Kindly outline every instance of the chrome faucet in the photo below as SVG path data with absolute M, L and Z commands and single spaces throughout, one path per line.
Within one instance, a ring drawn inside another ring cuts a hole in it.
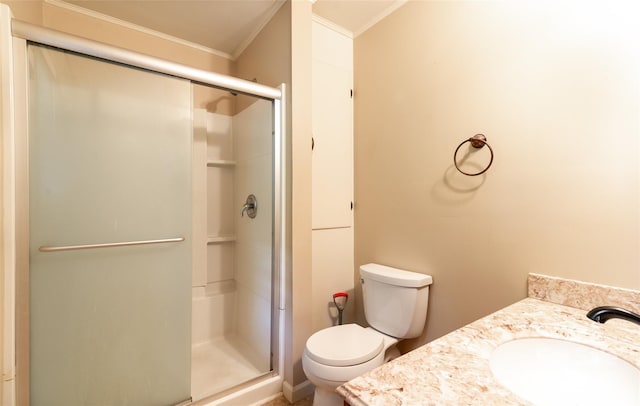
M 626 320 L 640 325 L 640 315 L 637 314 L 625 309 L 617 307 L 609 306 L 601 306 L 593 309 L 587 313 L 587 317 L 592 320 L 600 323 L 604 323 L 608 320 L 614 318 L 618 318 Z

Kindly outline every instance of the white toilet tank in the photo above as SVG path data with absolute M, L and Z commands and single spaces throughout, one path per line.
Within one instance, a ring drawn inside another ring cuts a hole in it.
M 432 282 L 432 276 L 377 264 L 371 263 L 360 266 L 360 273 L 363 292 L 363 300 L 366 320 L 371 327 L 387 335 L 398 338 L 412 338 L 420 336 L 425 326 L 428 303 L 429 286 Z

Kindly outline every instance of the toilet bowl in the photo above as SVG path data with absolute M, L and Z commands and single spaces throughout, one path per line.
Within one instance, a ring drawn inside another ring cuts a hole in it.
M 415 337 L 421 334 L 425 324 L 428 296 L 428 286 L 432 281 L 431 276 L 368 263 L 360 268 L 365 316 L 371 327 L 363 327 L 357 324 L 348 324 L 329 327 L 314 333 L 307 341 L 302 358 L 303 369 L 309 381 L 315 385 L 314 406 L 343 406 L 343 400 L 335 391 L 337 387 L 367 372 L 400 355 L 396 345 L 400 339 Z
M 314 334 L 307 342 L 303 357 L 303 368 L 307 377 L 315 386 L 314 405 L 342 405 L 342 399 L 335 391 L 338 386 L 379 366 L 401 354 L 395 347 L 399 340 L 381 333 L 371 328 L 365 328 L 355 324 L 347 324 L 324 329 Z

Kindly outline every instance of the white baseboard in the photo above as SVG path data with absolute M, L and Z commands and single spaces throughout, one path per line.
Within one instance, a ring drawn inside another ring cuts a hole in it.
M 305 398 L 313 394 L 315 390 L 314 386 L 309 380 L 305 380 L 305 381 L 293 387 L 290 383 L 285 381 L 282 386 L 283 394 L 286 399 L 291 403 L 293 403 Z

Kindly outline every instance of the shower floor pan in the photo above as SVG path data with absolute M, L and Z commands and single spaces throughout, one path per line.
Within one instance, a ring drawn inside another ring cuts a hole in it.
M 204 343 L 193 345 L 192 350 L 191 381 L 191 393 L 194 401 L 219 393 L 229 388 L 243 383 L 265 374 L 266 371 L 258 369 L 252 361 L 251 351 L 234 337 L 225 337 Z

